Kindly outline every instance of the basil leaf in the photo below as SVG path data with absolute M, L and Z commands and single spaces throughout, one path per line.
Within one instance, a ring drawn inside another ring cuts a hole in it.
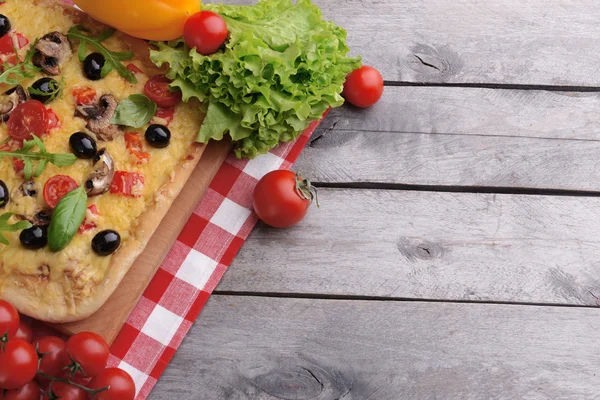
M 123 125 L 135 128 L 140 128 L 147 124 L 154 116 L 157 110 L 157 105 L 146 96 L 139 94 L 134 94 L 123 100 L 118 105 L 115 114 L 111 122 L 112 124 Z
M 83 185 L 66 194 L 61 200 L 60 200 L 53 214 L 52 220 L 48 230 L 48 245 L 51 250 L 55 252 L 62 250 L 71 242 L 85 218 L 88 198 Z

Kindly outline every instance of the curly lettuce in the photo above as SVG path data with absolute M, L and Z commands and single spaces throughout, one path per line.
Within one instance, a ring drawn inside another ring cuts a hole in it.
M 346 32 L 334 23 L 323 20 L 320 9 L 308 0 L 298 0 L 295 4 L 288 0 L 262 0 L 254 6 L 207 5 L 203 7 L 220 14 L 226 21 L 230 34 L 223 50 L 209 56 L 204 56 L 189 48 L 182 41 L 158 44 L 158 50 L 151 51 L 151 59 L 159 67 L 166 63 L 171 67 L 167 75 L 173 82 L 172 86 L 182 90 L 184 101 L 197 97 L 202 103 L 206 116 L 197 138 L 197 142 L 206 143 L 210 140 L 222 140 L 227 133 L 233 141 L 237 158 L 251 158 L 268 151 L 280 143 L 293 140 L 313 121 L 319 119 L 328 108 L 343 105 L 341 94 L 346 75 L 360 66 L 360 58 L 348 57 L 349 48 L 346 44 Z

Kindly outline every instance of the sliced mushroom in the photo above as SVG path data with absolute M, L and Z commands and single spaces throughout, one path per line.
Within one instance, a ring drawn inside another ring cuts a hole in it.
M 52 212 L 48 210 L 44 210 L 37 212 L 32 218 L 28 218 L 29 222 L 36 226 L 46 226 L 50 224 L 51 220 Z
M 105 149 L 101 149 L 95 157 L 94 160 L 94 168 L 92 172 L 88 177 L 85 183 L 85 188 L 88 196 L 95 196 L 100 195 L 108 191 L 112 182 L 114 175 L 114 162 L 109 152 Z
M 71 45 L 67 37 L 59 32 L 54 31 L 45 35 L 37 42 L 35 48 L 37 50 L 32 60 L 33 64 L 43 69 L 47 73 L 54 76 L 60 74 L 60 66 L 72 53 Z
M 34 181 L 30 180 L 23 183 L 20 188 L 20 192 L 21 192 L 23 196 L 30 197 L 36 197 L 37 195 L 37 187 Z
M 22 86 L 19 85 L 9 90 L 3 94 L 0 98 L 0 120 L 5 123 L 14 109 L 20 104 L 27 100 L 27 96 Z
M 50 225 L 52 212 L 50 210 L 46 210 L 42 209 L 34 214 L 33 216 L 28 216 L 20 214 L 16 214 L 15 217 L 19 220 L 26 220 L 35 226 L 46 226 Z
M 88 129 L 97 135 L 98 139 L 105 141 L 112 141 L 119 132 L 119 126 L 111 123 L 111 121 L 116 111 L 118 103 L 117 99 L 112 94 L 108 94 L 101 96 L 97 104 L 91 105 L 83 105 L 77 107 L 77 115 L 88 120 L 87 129 Z

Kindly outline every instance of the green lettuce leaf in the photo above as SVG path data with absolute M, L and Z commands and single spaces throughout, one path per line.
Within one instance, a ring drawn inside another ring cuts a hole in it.
M 207 5 L 203 7 L 218 13 L 226 20 L 230 34 L 223 50 L 209 56 L 204 56 L 186 47 L 183 41 L 157 44 L 159 49 L 151 52 L 151 59 L 158 67 L 168 62 L 170 70 L 167 76 L 174 80 L 172 87 L 181 89 L 185 102 L 194 97 L 201 101 L 207 114 L 197 139 L 204 144 L 212 139 L 221 140 L 226 133 L 233 139 L 237 157 L 251 158 L 268 151 L 280 143 L 293 140 L 313 121 L 319 119 L 328 108 L 340 106 L 344 101 L 341 95 L 346 75 L 360 66 L 360 59 L 348 57 L 349 49 L 346 44 L 346 32 L 336 25 L 323 19 L 320 9 L 308 0 L 298 0 L 295 4 L 288 0 L 262 0 L 254 6 Z

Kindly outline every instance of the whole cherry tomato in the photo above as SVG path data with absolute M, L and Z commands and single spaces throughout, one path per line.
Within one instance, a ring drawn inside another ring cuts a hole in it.
M 94 400 L 132 400 L 135 398 L 136 390 L 134 381 L 126 371 L 116 368 L 107 368 L 90 382 L 89 388 L 94 389 L 109 387 L 109 389 L 95 395 Z
M 52 385 L 52 393 L 56 396 L 53 398 L 57 398 L 61 400 L 87 400 L 87 394 L 84 390 L 66 383 L 56 381 Z M 45 394 L 43 397 L 44 400 L 48 400 L 48 398 Z
M 0 299 L 0 338 L 7 334 L 9 339 L 13 337 L 17 334 L 19 328 L 20 322 L 20 318 L 18 312 L 15 307 L 6 301 Z
M 61 371 L 68 363 L 68 359 L 66 351 L 66 345 L 65 341 L 58 337 L 54 336 L 45 336 L 34 341 L 32 345 L 37 349 L 40 354 L 43 354 L 42 359 L 40 363 L 39 370 L 44 373 L 53 377 L 57 377 Z M 37 379 L 42 383 L 46 383 L 45 379 L 38 375 Z
M 383 94 L 384 86 L 384 81 L 379 71 L 372 67 L 368 66 L 364 66 L 352 72 L 347 76 L 343 91 L 343 95 L 347 101 L 356 106 L 362 108 L 367 108 L 377 103 Z
M 39 385 L 35 381 L 31 381 L 18 390 L 10 390 L 6 392 L 4 396 L 4 400 L 39 400 L 41 395 L 41 391 Z
M 27 342 L 31 342 L 33 339 L 33 332 L 31 327 L 29 323 L 21 318 L 19 328 L 16 335 L 15 336 L 16 339 L 21 339 L 26 341 Z
M 20 339 L 12 339 L 4 344 L 4 349 L 0 351 L 0 387 L 11 390 L 18 389 L 33 380 L 36 374 L 38 359 L 37 354 L 33 346 L 29 343 Z
M 191 48 L 195 48 L 198 53 L 204 55 L 209 55 L 218 51 L 225 41 L 229 33 L 227 25 L 223 18 L 218 14 L 211 11 L 201 11 L 188 18 L 184 27 L 184 39 L 187 45 Z
M 109 355 L 109 347 L 105 340 L 95 333 L 89 332 L 83 332 L 74 335 L 68 339 L 66 346 L 67 352 L 71 359 L 79 364 L 84 374 L 89 377 L 94 377 L 101 373 L 106 366 Z
M 303 219 L 313 198 L 313 192 L 310 182 L 291 171 L 283 170 L 276 170 L 265 175 L 258 183 L 253 194 L 253 204 L 254 210 L 260 219 L 267 224 L 273 227 L 280 228 L 287 228 L 295 225 Z

